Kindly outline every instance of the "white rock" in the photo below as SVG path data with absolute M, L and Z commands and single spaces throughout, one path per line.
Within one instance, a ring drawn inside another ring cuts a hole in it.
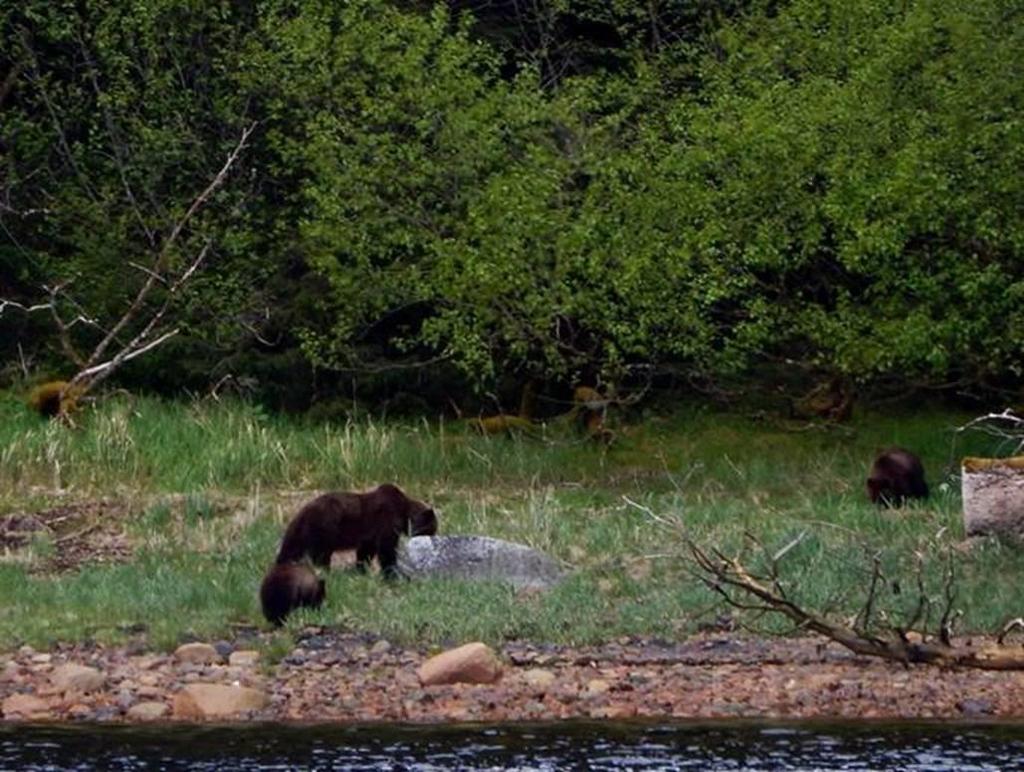
M 1024 536 L 1024 456 L 1004 459 L 963 458 L 961 484 L 965 529 L 968 536 L 1000 533 L 1009 535 Z
M 436 576 L 475 580 L 505 581 L 517 589 L 532 588 L 548 589 L 564 578 L 565 574 L 553 558 L 528 546 L 485 536 L 420 536 L 406 540 L 399 555 L 399 568 L 406 575 L 413 579 Z

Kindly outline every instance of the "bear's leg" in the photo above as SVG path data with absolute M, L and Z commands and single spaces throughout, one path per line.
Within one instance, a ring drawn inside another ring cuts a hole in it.
M 389 536 L 381 540 L 378 546 L 378 557 L 384 578 L 390 580 L 396 579 L 402 577 L 397 565 L 397 549 L 399 539 L 397 533 L 393 536 Z
M 310 557 L 315 566 L 329 569 L 332 552 L 328 550 L 319 549 L 311 552 Z
M 357 548 L 356 557 L 356 562 L 355 566 L 357 571 L 361 573 L 365 573 L 369 570 L 370 564 L 376 554 L 376 549 L 372 543 L 364 543 Z

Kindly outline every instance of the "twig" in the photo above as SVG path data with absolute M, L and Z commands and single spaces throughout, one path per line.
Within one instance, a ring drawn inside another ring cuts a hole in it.
M 626 495 L 622 495 L 622 499 L 629 505 L 639 510 L 656 522 L 666 527 L 677 529 L 682 525 L 677 521 L 673 521 L 657 514 L 647 506 L 639 504 L 631 499 Z
M 1016 617 L 1016 618 L 1009 620 L 1002 628 L 997 638 L 997 643 L 1002 645 L 1006 636 L 1012 631 L 1016 629 L 1020 629 L 1024 630 L 1024 617 Z

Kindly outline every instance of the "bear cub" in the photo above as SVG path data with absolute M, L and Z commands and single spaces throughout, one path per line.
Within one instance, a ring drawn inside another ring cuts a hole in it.
M 894 446 L 880 454 L 873 463 L 866 482 L 867 493 L 872 502 L 882 506 L 900 506 L 909 498 L 926 498 L 929 494 L 921 461 L 914 453 Z
M 261 583 L 260 594 L 263 613 L 267 620 L 276 626 L 281 626 L 284 620 L 293 609 L 305 606 L 315 608 L 320 607 L 325 595 L 325 582 L 307 565 L 296 563 L 286 563 L 273 566 Z
M 381 571 L 387 579 L 397 577 L 397 549 L 401 535 L 434 535 L 437 531 L 437 517 L 431 507 L 406 495 L 401 489 L 392 484 L 383 484 L 368 492 L 333 492 L 323 494 L 304 505 L 287 526 L 276 561 L 280 564 L 292 563 L 308 555 L 316 566 L 329 567 L 332 553 L 339 550 L 356 549 L 358 570 L 366 571 L 374 556 L 379 560 Z

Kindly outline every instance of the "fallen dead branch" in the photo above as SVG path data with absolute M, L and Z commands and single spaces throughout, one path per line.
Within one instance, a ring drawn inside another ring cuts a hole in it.
M 789 598 L 777 573 L 779 559 L 794 546 L 795 541 L 768 559 L 768 576 L 756 576 L 736 557 L 728 557 L 716 548 L 706 549 L 687 538 L 685 542 L 703 582 L 733 608 L 784 615 L 800 629 L 809 630 L 832 640 L 858 654 L 909 664 L 923 664 L 991 670 L 1024 670 L 1024 647 L 1003 645 L 1003 640 L 1013 625 L 1007 625 L 996 644 L 978 647 L 952 642 L 952 626 L 959 613 L 954 609 L 955 589 L 952 554 L 949 559 L 943 590 L 942 608 L 936 637 L 932 639 L 914 630 L 926 620 L 932 602 L 925 592 L 920 569 L 917 576 L 918 598 L 910 618 L 902 624 L 888 623 L 876 607 L 879 588 L 887 584 L 878 560 L 874 562 L 866 600 L 852 625 L 841 624 Z M 874 621 L 880 617 L 888 629 L 884 633 L 877 630 Z M 760 542 L 748 535 L 760 547 Z
M 848 625 L 799 603 L 789 595 L 780 574 L 780 562 L 805 539 L 807 532 L 803 532 L 772 553 L 754 534 L 746 533 L 746 540 L 761 556 L 764 562 L 764 575 L 755 574 L 739 557 L 730 557 L 716 547 L 704 548 L 689 535 L 680 521 L 657 514 L 648 507 L 624 497 L 627 504 L 641 512 L 653 522 L 674 532 L 692 559 L 695 576 L 732 608 L 744 611 L 785 616 L 799 631 L 810 631 L 836 642 L 855 653 L 905 664 L 923 664 L 999 671 L 1024 670 L 1024 646 L 1005 644 L 1006 637 L 1013 630 L 1024 630 L 1024 618 L 1012 619 L 1004 625 L 993 644 L 985 643 L 975 646 L 969 639 L 954 642 L 953 629 L 961 613 L 956 607 L 956 555 L 952 548 L 947 550 L 940 598 L 936 602 L 927 591 L 924 573 L 925 555 L 915 554 L 917 568 L 914 577 L 916 596 L 909 614 L 901 623 L 890 619 L 890 614 L 879 607 L 879 597 L 884 588 L 893 588 L 893 594 L 900 594 L 899 582 L 885 575 L 880 558 L 873 555 L 865 600 L 860 609 Z M 930 636 L 924 633 L 938 605 L 936 632 Z

